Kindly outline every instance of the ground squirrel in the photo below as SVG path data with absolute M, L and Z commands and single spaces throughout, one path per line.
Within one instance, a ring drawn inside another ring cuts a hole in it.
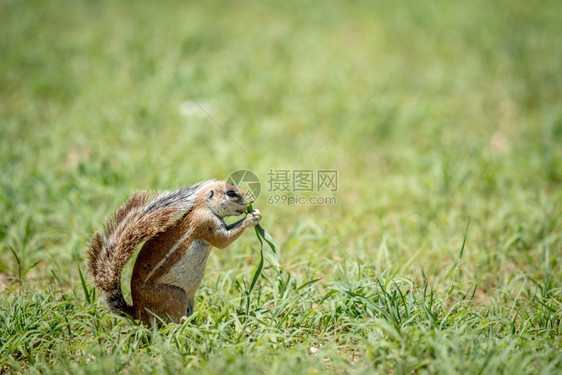
M 155 316 L 166 322 L 179 322 L 183 316 L 189 316 L 193 310 L 195 293 L 203 278 L 206 262 L 212 247 L 224 248 L 238 238 L 246 228 L 257 225 L 262 217 L 257 209 L 231 225 L 225 224 L 224 217 L 243 215 L 250 200 L 248 193 L 232 185 L 219 181 L 205 181 L 175 191 L 152 194 L 145 192 L 135 192 L 107 223 L 103 233 L 96 232 L 90 241 L 87 255 L 89 272 L 95 285 L 102 290 L 105 301 L 114 312 L 123 315 L 130 315 L 148 324 Z M 145 241 L 135 262 L 131 282 L 133 305 L 128 305 L 124 299 L 120 284 L 122 270 L 139 244 Z

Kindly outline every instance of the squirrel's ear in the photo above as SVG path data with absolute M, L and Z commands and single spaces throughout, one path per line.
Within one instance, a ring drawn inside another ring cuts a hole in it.
M 209 200 L 213 198 L 214 194 L 214 190 L 210 190 L 207 194 L 207 199 Z

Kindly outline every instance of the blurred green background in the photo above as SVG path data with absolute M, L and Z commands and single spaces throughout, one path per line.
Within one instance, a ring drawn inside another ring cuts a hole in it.
M 288 206 L 267 204 L 267 192 L 253 205 L 263 212 L 263 224 L 281 245 L 280 264 L 300 281 L 320 277 L 326 285 L 338 278 L 340 267 L 351 267 L 355 260 L 373 267 L 373 271 L 405 275 L 419 282 L 422 268 L 438 289 L 447 290 L 451 275 L 443 271 L 456 263 L 466 226 L 470 219 L 462 271 L 453 282 L 463 288 L 478 284 L 478 306 L 510 305 L 520 289 L 530 300 L 547 273 L 555 283 L 548 303 L 558 316 L 549 346 L 560 349 L 560 280 L 562 184 L 562 51 L 559 1 L 528 2 L 391 1 L 315 2 L 277 1 L 254 2 L 0 1 L 0 271 L 1 299 L 10 300 L 19 288 L 42 290 L 57 277 L 68 285 L 79 286 L 78 265 L 83 264 L 87 239 L 134 189 L 169 189 L 211 178 L 223 179 L 238 168 L 254 170 L 265 183 L 269 169 L 337 169 L 339 177 L 336 206 Z M 229 271 L 249 278 L 257 261 L 253 235 L 247 235 L 228 249 L 212 255 L 204 283 L 209 287 Z M 203 113 L 194 99 L 213 117 Z

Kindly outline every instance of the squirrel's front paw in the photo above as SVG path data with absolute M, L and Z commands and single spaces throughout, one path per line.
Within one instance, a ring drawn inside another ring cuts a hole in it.
M 259 210 L 255 209 L 246 216 L 245 222 L 246 222 L 248 226 L 254 226 L 258 224 L 262 217 L 261 212 L 260 214 Z

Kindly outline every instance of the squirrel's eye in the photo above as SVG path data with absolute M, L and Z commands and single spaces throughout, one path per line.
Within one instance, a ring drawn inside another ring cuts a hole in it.
M 229 190 L 225 193 L 230 197 L 237 197 L 237 195 L 235 191 L 233 190 Z

